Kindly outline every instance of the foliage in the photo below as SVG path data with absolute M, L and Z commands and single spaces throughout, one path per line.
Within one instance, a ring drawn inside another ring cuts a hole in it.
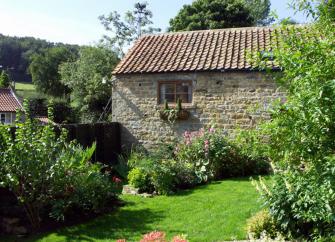
M 261 204 L 257 196 L 257 192 L 252 185 L 248 178 L 239 179 L 228 179 L 210 184 L 187 190 L 179 191 L 172 196 L 156 196 L 149 198 L 131 195 L 122 195 L 121 199 L 126 203 L 116 211 L 105 215 L 86 223 L 61 229 L 54 232 L 48 232 L 32 238 L 33 241 L 76 241 L 84 236 L 85 240 L 89 240 L 93 242 L 102 242 L 107 240 L 114 241 L 123 237 L 129 241 L 139 241 L 144 234 L 158 229 L 165 232 L 168 240 L 177 234 L 186 234 L 189 241 L 229 241 L 233 239 L 238 241 L 246 239 L 246 221 L 251 215 L 256 213 L 260 210 Z
M 66 123 L 73 123 L 77 122 L 78 116 L 77 118 L 78 115 L 75 109 L 70 106 L 70 103 L 63 99 L 55 99 L 51 101 L 48 105 L 52 107 L 54 114 L 54 119 L 53 121 L 59 124 Z
M 274 164 L 275 176 L 273 187 L 259 186 L 261 193 L 270 209 L 271 216 L 275 219 L 283 234 L 289 235 L 294 238 L 301 237 L 312 240 L 334 236 L 335 197 L 333 192 L 335 188 L 334 173 L 335 168 L 334 157 L 334 141 L 335 103 L 334 99 L 335 91 L 335 71 L 334 67 L 335 59 L 335 38 L 334 34 L 335 8 L 335 1 L 297 1 L 298 5 L 316 18 L 316 22 L 303 28 L 287 27 L 280 27 L 277 31 L 285 34 L 276 35 L 279 45 L 273 48 L 273 55 L 277 64 L 282 68 L 282 73 L 279 77 L 279 83 L 286 88 L 287 98 L 285 103 L 276 103 L 272 105 L 271 110 L 272 120 L 261 125 L 256 129 L 256 137 L 254 136 L 245 142 L 255 141 L 253 149 L 261 151 L 263 156 L 269 157 Z M 264 68 L 267 63 L 261 63 Z
M 3 70 L 2 70 L 0 74 L 0 88 L 8 88 L 10 85 L 10 78 L 8 74 L 8 73 Z
M 250 11 L 252 18 L 253 16 L 254 21 L 254 25 L 261 26 L 267 26 L 271 24 L 274 20 L 274 18 L 269 16 L 271 7 L 271 1 L 269 0 L 245 0 L 246 4 Z
M 205 182 L 212 179 L 216 179 L 226 177 L 231 177 L 261 174 L 266 174 L 269 170 L 269 166 L 266 160 L 256 157 L 246 157 L 237 146 L 231 141 L 228 138 L 222 130 L 211 127 L 208 129 L 201 129 L 197 132 L 184 132 L 184 141 L 177 146 L 175 152 L 178 160 L 184 162 L 191 164 L 198 178 L 198 182 Z
M 225 177 L 233 177 L 260 174 L 267 174 L 269 171 L 269 165 L 266 159 L 255 159 L 245 156 L 226 136 L 221 130 L 212 128 L 207 129 L 201 129 L 196 132 L 184 132 L 184 140 L 174 145 L 173 150 L 163 145 L 149 153 L 136 151 L 132 152 L 128 164 L 131 168 L 137 168 L 130 173 L 133 179 L 135 174 L 141 182 L 138 182 L 136 187 L 143 191 L 148 191 L 147 188 L 151 186 L 156 191 L 162 194 L 168 194 L 182 188 L 186 188 L 205 183 L 211 180 L 218 179 Z
M 25 112 L 25 121 L 22 122 L 21 116 L 17 114 L 16 127 L 14 134 L 8 126 L 0 126 L 0 185 L 9 189 L 14 193 L 18 200 L 25 210 L 33 229 L 38 229 L 42 220 L 47 214 L 54 219 L 61 220 L 74 209 L 78 211 L 98 211 L 103 208 L 109 200 L 115 198 L 118 191 L 118 184 L 111 181 L 108 175 L 100 173 L 102 166 L 99 164 L 93 164 L 89 162 L 92 155 L 95 149 L 95 145 L 85 150 L 74 142 L 68 143 L 66 140 L 66 134 L 64 129 L 58 137 L 55 131 L 51 124 L 44 126 L 37 125 L 37 121 L 29 118 L 30 114 Z M 28 110 L 26 104 L 24 110 Z
M 152 191 L 153 188 L 150 182 L 150 179 L 148 175 L 143 169 L 136 167 L 131 170 L 130 171 L 128 175 L 128 180 L 129 184 L 136 188 L 139 188 L 140 193 L 141 192 L 145 192 L 145 191 L 149 192 Z
M 177 190 L 178 188 L 193 185 L 195 178 L 191 169 L 184 163 L 175 161 L 172 157 L 172 151 L 162 146 L 161 148 L 161 152 L 156 152 L 146 153 L 142 151 L 133 151 L 127 164 L 132 168 L 130 176 L 134 176 L 134 175 L 138 170 L 140 172 L 141 180 L 143 182 L 130 183 L 141 190 L 139 191 L 151 192 L 154 190 L 161 194 L 168 194 Z
M 76 61 L 63 63 L 59 70 L 61 81 L 64 85 L 72 91 L 71 95 L 72 105 L 78 109 L 81 116 L 81 122 L 89 122 L 96 121 L 99 117 L 107 103 L 111 95 L 111 74 L 114 67 L 115 67 L 119 60 L 115 53 L 103 47 L 82 47 L 79 52 L 79 57 Z M 106 83 L 102 82 L 105 78 Z
M 151 27 L 153 14 L 148 8 L 148 3 L 144 2 L 145 3 L 135 3 L 133 11 L 127 11 L 124 17 L 124 20 L 121 19 L 121 15 L 116 11 L 112 12 L 107 16 L 103 15 L 99 17 L 99 19 L 106 30 L 112 32 L 112 36 L 105 35 L 102 40 L 106 45 L 110 47 L 122 58 L 124 55 L 124 49 L 130 45 L 134 41 L 139 38 L 142 34 L 160 32 L 160 29 Z
M 35 85 L 38 91 L 42 92 L 55 97 L 61 97 L 67 95 L 70 91 L 68 87 L 63 84 L 60 80 L 61 78 L 58 72 L 59 66 L 63 63 L 69 61 L 74 61 L 77 57 L 77 50 L 64 47 L 54 47 L 45 50 L 40 54 L 36 54 L 32 55 L 31 59 L 31 63 L 29 66 L 29 71 L 32 77 L 33 82 Z
M 75 123 L 77 119 L 77 115 L 76 110 L 74 110 L 66 100 L 57 98 L 53 99 L 49 101 L 45 98 L 30 98 L 29 101 L 29 108 L 31 116 L 32 117 L 46 117 L 48 114 L 48 106 L 52 107 L 53 111 L 53 121 L 59 124 L 64 123 Z
M 248 235 L 255 239 L 260 239 L 261 237 L 264 233 L 271 238 L 276 238 L 277 236 L 277 230 L 275 222 L 271 216 L 269 212 L 269 211 L 264 209 L 257 213 L 253 216 L 247 220 L 247 231 Z
M 189 5 L 184 5 L 177 15 L 177 16 L 170 20 L 170 31 L 176 32 L 177 31 L 205 30 L 210 29 L 215 29 L 237 27 L 245 27 L 257 25 L 262 25 L 272 22 L 268 18 L 270 7 L 270 0 L 249 0 L 245 1 L 235 0 L 197 0 Z
M 167 101 L 165 100 L 164 104 L 164 108 L 163 110 L 159 110 L 160 118 L 164 120 L 167 120 L 170 124 L 174 124 L 177 120 L 185 120 L 189 118 L 189 112 L 186 110 L 182 108 L 182 104 L 181 99 L 178 98 L 177 100 L 176 107 L 174 108 L 170 108 Z
M 40 54 L 46 49 L 62 46 L 69 49 L 78 48 L 78 46 L 59 43 L 52 43 L 45 40 L 38 39 L 31 37 L 15 37 L 5 36 L 0 33 L 0 62 L 3 68 L 10 71 L 12 78 L 17 82 L 28 82 L 32 81 L 29 75 L 27 75 L 29 66 L 31 62 L 31 57 L 35 54 Z

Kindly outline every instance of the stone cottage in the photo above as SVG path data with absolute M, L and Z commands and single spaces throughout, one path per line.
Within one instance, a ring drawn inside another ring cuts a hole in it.
M 113 121 L 121 123 L 123 127 L 122 136 L 122 143 L 129 146 L 135 143 L 139 143 L 149 148 L 163 142 L 170 142 L 187 130 L 197 130 L 213 123 L 229 132 L 233 131 L 236 127 L 247 128 L 252 126 L 262 117 L 269 117 L 264 110 L 274 99 L 281 97 L 282 93 L 271 78 L 264 73 L 253 68 L 247 61 L 247 53 L 253 51 L 269 53 L 274 41 L 272 37 L 273 30 L 268 27 L 253 27 L 251 28 L 241 28 L 185 32 L 157 34 L 144 36 L 137 41 L 113 72 L 115 79 L 112 97 Z M 165 99 L 172 108 L 178 99 L 182 99 L 182 108 L 188 111 L 190 115 L 186 120 L 178 120 L 172 123 L 162 118 L 161 112 L 164 108 Z M 258 106 L 259 111 L 250 111 L 254 106 Z

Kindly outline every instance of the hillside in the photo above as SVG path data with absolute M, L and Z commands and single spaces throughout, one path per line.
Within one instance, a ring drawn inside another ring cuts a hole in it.
M 72 45 L 61 43 L 57 43 L 49 42 L 45 40 L 39 39 L 32 37 L 15 37 L 7 36 L 0 34 L 0 69 L 6 69 L 10 74 L 11 78 L 17 82 L 31 82 L 31 77 L 28 70 L 31 58 L 34 54 L 38 54 L 42 53 L 46 49 L 55 47 L 59 46 L 63 46 L 67 48 L 72 49 L 78 50 L 80 46 L 76 45 Z

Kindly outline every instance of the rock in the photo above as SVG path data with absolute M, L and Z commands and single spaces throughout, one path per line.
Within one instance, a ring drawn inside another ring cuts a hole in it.
M 153 196 L 153 194 L 144 193 L 142 194 L 138 194 L 141 196 L 145 198 L 152 198 Z
M 133 187 L 129 185 L 124 185 L 123 188 L 122 194 L 128 194 L 135 195 L 139 193 L 139 189 Z
M 129 185 L 124 185 L 123 188 L 122 194 L 137 195 L 147 198 L 155 196 L 153 194 L 145 193 L 141 193 L 138 191 L 140 190 Z

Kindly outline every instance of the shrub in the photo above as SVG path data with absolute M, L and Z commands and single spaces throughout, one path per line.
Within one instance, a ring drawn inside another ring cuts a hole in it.
M 150 180 L 149 175 L 141 168 L 136 167 L 131 170 L 130 171 L 128 175 L 128 183 L 134 187 L 139 189 L 139 192 L 152 192 L 153 187 Z
M 48 100 L 45 98 L 30 98 L 29 101 L 29 106 L 30 112 L 32 117 L 41 116 L 47 116 L 48 112 L 48 105 L 52 107 L 53 111 L 53 121 L 57 123 L 72 123 L 76 122 L 77 118 L 77 110 L 76 110 L 70 106 L 69 102 L 65 99 L 55 98 L 48 104 Z
M 168 160 L 164 159 L 162 160 L 156 160 L 153 165 L 152 169 L 150 173 L 152 183 L 156 191 L 160 194 L 168 194 L 173 192 L 177 190 L 179 183 L 180 185 L 180 181 L 178 178 L 180 177 L 178 173 L 181 171 L 180 167 L 178 166 L 176 161 L 172 159 Z
M 247 231 L 248 235 L 254 239 L 260 239 L 265 233 L 268 237 L 272 238 L 276 238 L 277 236 L 277 229 L 274 220 L 271 216 L 268 210 L 262 210 L 249 219 L 248 218 L 247 225 Z
M 297 6 L 316 18 L 315 22 L 303 28 L 287 27 L 278 28 L 275 33 L 288 33 L 275 36 L 279 44 L 272 49 L 276 64 L 283 70 L 279 77 L 279 82 L 286 91 L 286 99 L 285 103 L 278 102 L 271 105 L 271 114 L 272 120 L 257 127 L 258 141 L 264 140 L 265 152 L 273 162 L 275 173 L 273 184 L 269 187 L 261 186 L 261 191 L 272 216 L 275 220 L 283 234 L 290 235 L 290 239 L 298 238 L 314 241 L 325 237 L 329 242 L 335 235 L 335 177 L 334 149 L 335 145 L 335 80 L 335 64 L 335 37 L 334 33 L 335 1 L 295 1 Z M 268 62 L 261 62 L 263 67 L 268 66 Z M 257 148 L 260 144 L 256 142 L 252 145 Z
M 78 118 L 77 110 L 71 107 L 69 101 L 61 99 L 54 99 L 51 104 L 54 111 L 54 121 L 57 123 L 75 123 Z
M 192 186 L 195 182 L 196 178 L 192 167 L 185 163 L 177 161 L 171 158 L 173 155 L 172 149 L 167 146 L 162 146 L 158 151 L 149 153 L 137 150 L 132 152 L 129 159 L 128 164 L 132 169 L 128 176 L 129 183 L 135 187 L 139 188 L 141 192 L 151 192 L 154 190 L 161 194 L 167 194 L 177 190 L 179 188 Z
M 329 237 L 334 236 L 335 220 L 334 222 L 335 210 L 335 195 L 333 191 L 335 190 L 335 156 L 328 157 L 323 160 L 323 164 L 319 164 L 317 168 L 311 166 L 307 169 L 295 170 L 289 170 L 283 175 L 278 173 L 274 177 L 274 186 L 267 188 L 263 187 L 261 191 L 270 208 L 271 214 L 278 224 L 281 231 L 286 234 L 290 234 L 294 238 L 299 237 L 302 235 L 308 237 L 313 240 L 319 239 L 322 237 Z
M 113 200 L 120 191 L 120 184 L 116 181 L 113 182 L 109 176 L 100 172 L 102 167 L 99 163 L 93 164 L 89 162 L 92 155 L 95 149 L 95 145 L 85 150 L 74 142 L 67 143 L 66 138 L 66 132 L 63 130 L 60 136 L 57 136 L 51 124 L 44 126 L 40 126 L 26 113 L 26 118 L 23 123 L 17 114 L 16 129 L 13 134 L 10 128 L 5 126 L 0 126 L 0 185 L 9 189 L 14 193 L 18 201 L 24 208 L 28 218 L 35 230 L 39 228 L 41 220 L 46 215 L 50 216 L 55 219 L 61 220 L 74 209 L 84 211 L 96 212 L 102 209 L 107 202 Z
M 205 182 L 211 179 L 218 179 L 226 177 L 232 177 L 267 173 L 269 169 L 269 164 L 265 159 L 256 160 L 243 154 L 237 146 L 231 141 L 226 136 L 223 131 L 213 128 L 201 129 L 196 132 L 184 132 L 184 141 L 178 145 L 175 151 L 177 158 L 180 162 L 184 162 L 190 164 L 193 168 L 198 178 L 198 183 Z

